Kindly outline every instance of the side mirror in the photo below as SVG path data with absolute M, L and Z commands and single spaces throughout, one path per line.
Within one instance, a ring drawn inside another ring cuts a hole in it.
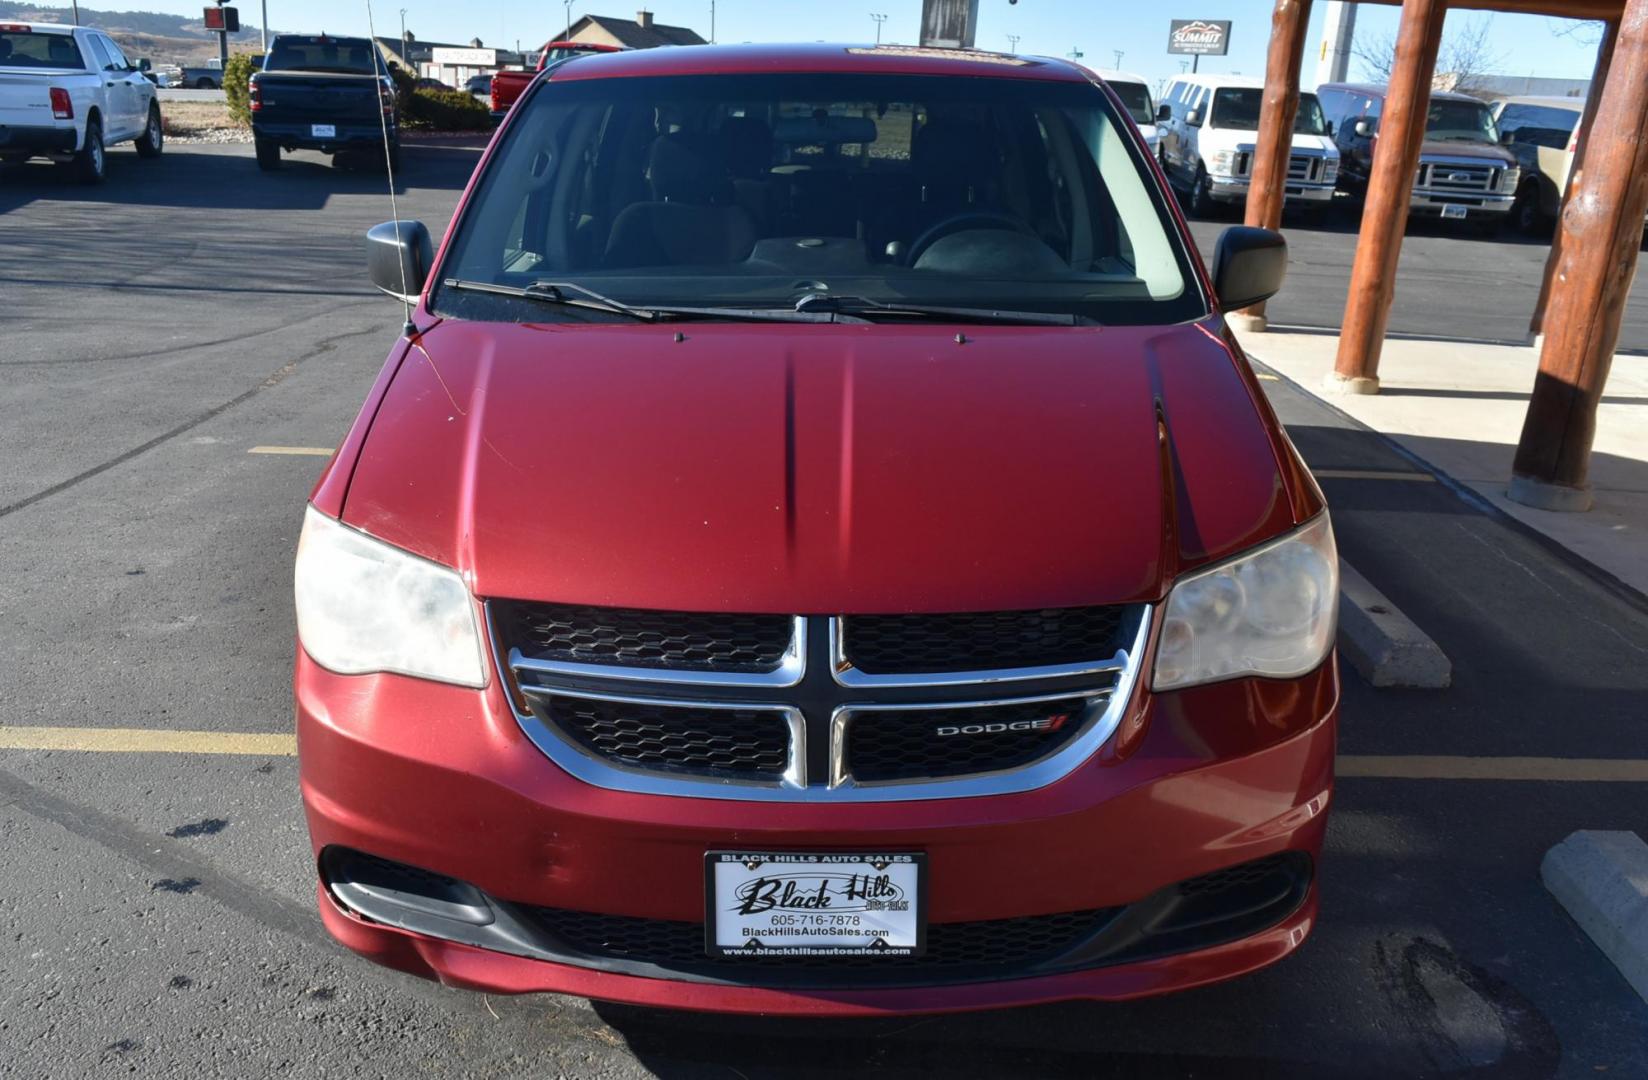
M 152 64 L 150 59 L 144 58 L 138 60 L 137 64 L 137 68 L 140 72 L 147 73 L 152 70 Z
M 1326 121 L 1325 124 L 1324 135 L 1327 137 L 1333 137 L 1335 132 L 1335 124 L 1331 121 Z
M 1500 133 L 1499 142 L 1503 145 L 1512 145 L 1516 140 L 1516 133 L 1513 131 L 1504 131 Z
M 1203 113 L 1201 109 L 1191 109 L 1186 116 L 1186 124 L 1191 127 L 1198 127 L 1202 126 Z
M 416 302 L 424 290 L 434 257 L 432 240 L 426 227 L 419 220 L 382 223 L 367 232 L 367 256 L 369 275 L 372 284 L 390 296 L 409 302 Z
M 1156 120 L 1159 122 L 1166 122 L 1170 120 L 1172 116 L 1171 107 L 1166 104 L 1160 104 L 1156 111 Z
M 1361 119 L 1355 122 L 1353 130 L 1355 135 L 1361 138 L 1370 138 L 1373 132 L 1373 128 L 1370 122 L 1365 119 Z
M 1283 283 L 1287 267 L 1287 242 L 1280 233 L 1272 230 L 1245 226 L 1232 226 L 1223 231 L 1216 245 L 1213 268 L 1214 287 L 1224 312 L 1238 310 L 1269 299 L 1279 291 Z

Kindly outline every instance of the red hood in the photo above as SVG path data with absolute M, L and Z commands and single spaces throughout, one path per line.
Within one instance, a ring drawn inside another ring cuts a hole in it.
M 1178 569 L 1247 547 L 1289 527 L 1294 518 L 1277 463 L 1277 444 L 1226 347 L 1199 326 L 1116 328 L 966 327 L 967 343 L 955 342 L 956 327 L 750 324 L 677 326 L 522 326 L 447 321 L 430 330 L 393 377 L 349 483 L 344 519 L 391 543 L 468 572 L 477 595 L 653 608 L 814 613 L 979 610 L 1085 605 L 1157 598 Z M 1158 438 L 1158 414 L 1165 416 L 1170 439 Z

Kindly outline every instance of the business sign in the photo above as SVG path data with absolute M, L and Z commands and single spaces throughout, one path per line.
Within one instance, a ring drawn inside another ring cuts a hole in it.
M 431 62 L 438 66 L 465 67 L 496 67 L 498 50 L 489 48 L 436 47 L 432 49 Z
M 205 8 L 203 14 L 204 26 L 206 30 L 223 33 L 237 33 L 241 30 L 238 8 L 218 6 Z
M 1185 55 L 1227 55 L 1231 20 L 1171 20 L 1168 54 Z

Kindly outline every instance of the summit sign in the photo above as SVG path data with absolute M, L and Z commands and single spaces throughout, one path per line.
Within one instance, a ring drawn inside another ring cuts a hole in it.
M 1231 20 L 1171 20 L 1169 54 L 1198 56 L 1205 55 L 1227 55 Z

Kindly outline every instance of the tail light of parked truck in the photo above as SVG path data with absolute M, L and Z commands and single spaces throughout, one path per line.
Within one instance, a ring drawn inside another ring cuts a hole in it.
M 65 120 L 74 120 L 74 109 L 71 97 L 67 89 L 53 86 L 50 90 L 50 102 L 54 119 Z
M 263 104 L 261 87 L 254 75 L 248 86 L 248 105 L 251 112 L 261 111 Z

